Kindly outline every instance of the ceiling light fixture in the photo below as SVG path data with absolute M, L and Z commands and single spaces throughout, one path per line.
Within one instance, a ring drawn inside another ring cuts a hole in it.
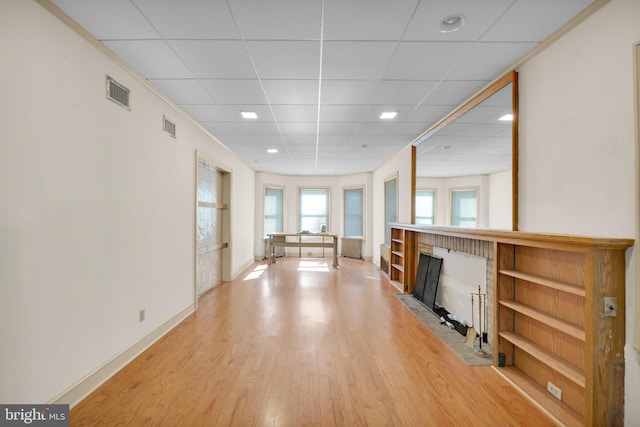
M 453 14 L 455 15 L 450 15 L 442 19 L 440 23 L 440 31 L 443 33 L 447 33 L 456 31 L 462 27 L 465 23 L 465 19 L 463 15 L 459 14 Z
M 380 119 L 392 119 L 396 117 L 397 116 L 397 112 L 384 112 L 380 115 Z
M 244 119 L 257 119 L 258 117 L 256 113 L 254 112 L 246 111 L 242 111 L 241 114 Z
M 278 153 L 278 150 L 274 148 L 269 148 L 271 149 L 267 149 L 267 152 L 271 154 Z
M 513 121 L 513 114 L 507 114 L 499 118 L 500 121 Z

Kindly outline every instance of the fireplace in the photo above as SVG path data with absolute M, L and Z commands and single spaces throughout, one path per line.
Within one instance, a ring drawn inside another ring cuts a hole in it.
M 477 292 L 480 284 L 482 293 L 486 293 L 486 297 L 483 301 L 482 314 L 487 319 L 482 322 L 482 331 L 486 333 L 489 342 L 483 342 L 483 349 L 491 353 L 492 349 L 493 319 L 493 242 L 433 234 L 419 233 L 417 239 L 418 253 L 442 258 L 442 273 L 435 300 L 436 304 L 445 308 L 459 319 L 471 323 L 471 292 Z M 474 304 L 475 326 L 478 330 L 479 317 L 478 308 L 478 301 L 476 297 Z

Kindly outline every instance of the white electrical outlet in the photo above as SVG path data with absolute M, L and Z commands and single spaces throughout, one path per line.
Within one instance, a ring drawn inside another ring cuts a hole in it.
M 141 322 L 145 320 L 145 309 L 143 309 L 139 311 L 139 321 Z
M 548 382 L 547 387 L 547 391 L 559 400 L 562 400 L 562 390 L 558 387 L 549 381 Z

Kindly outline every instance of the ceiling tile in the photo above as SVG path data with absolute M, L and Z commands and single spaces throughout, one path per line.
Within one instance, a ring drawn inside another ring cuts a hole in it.
M 316 135 L 317 131 L 317 122 L 285 122 L 283 123 L 278 123 L 281 132 L 286 136 L 286 134 L 309 135 Z
M 328 41 L 324 43 L 323 56 L 323 71 L 322 75 L 324 79 L 377 79 L 382 77 L 389 61 L 393 54 L 396 46 L 395 42 L 360 42 Z
M 384 79 L 395 80 L 433 80 L 438 81 L 444 78 L 447 74 L 473 47 L 473 43 L 440 43 L 430 42 L 426 43 L 412 42 L 402 42 L 399 45 L 384 75 Z
M 358 122 L 330 122 L 322 121 L 320 125 L 320 135 L 351 135 L 355 133 L 358 129 L 360 125 Z
M 192 73 L 166 43 L 160 40 L 142 40 L 120 41 L 104 41 L 103 44 L 105 45 L 130 66 L 147 79 L 174 78 L 193 78 Z
M 322 85 L 322 104 L 348 104 L 352 105 L 359 104 L 369 104 L 371 96 L 376 85 L 376 82 L 372 80 L 323 80 Z
M 317 121 L 318 115 L 318 109 L 316 105 L 270 105 L 275 115 L 276 119 L 279 123 L 290 122 L 312 122 Z
M 237 122 L 237 126 L 240 132 L 247 135 L 275 134 L 278 135 L 280 134 L 279 130 L 275 123 L 271 121 L 266 122 L 252 121 L 244 121 L 242 122 Z
M 202 79 L 201 83 L 213 97 L 218 104 L 267 104 L 266 99 L 259 81 L 254 79 L 237 80 L 233 79 Z
M 263 79 L 316 79 L 319 77 L 320 45 L 319 41 L 249 41 L 247 44 L 260 78 Z
M 323 122 L 359 122 L 363 119 L 364 109 L 359 105 L 321 105 L 320 117 Z
M 241 41 L 236 41 L 228 40 L 224 41 L 218 40 L 171 40 L 169 43 L 176 53 L 197 78 L 206 78 L 255 79 L 256 75 L 244 45 Z
M 395 0 L 391 2 L 387 0 L 325 0 L 325 9 L 324 36 L 326 40 L 398 40 L 402 35 L 408 22 L 416 7 L 418 0 Z
M 185 0 L 176 1 L 166 0 L 132 0 L 146 17 L 165 39 L 197 39 L 201 38 L 212 39 L 240 39 L 231 14 L 225 2 L 219 1 Z M 110 1 L 105 3 L 113 4 L 118 2 Z
M 273 104 L 299 104 L 318 105 L 318 80 L 262 80 L 269 102 Z
M 72 0 L 52 0 L 53 3 L 63 10 L 77 22 L 99 40 L 134 39 L 161 39 L 160 35 L 131 2 L 127 1 L 86 0 L 82 1 Z
M 384 80 L 379 83 L 373 92 L 370 99 L 370 104 L 405 105 L 409 105 L 414 106 L 420 103 L 423 98 L 436 86 L 437 82 L 433 81 L 417 81 L 395 80 Z
M 272 0 L 266 1 L 244 0 L 235 0 L 229 3 L 244 38 L 248 40 L 264 39 L 271 40 L 319 40 L 321 31 L 321 2 L 314 0 Z

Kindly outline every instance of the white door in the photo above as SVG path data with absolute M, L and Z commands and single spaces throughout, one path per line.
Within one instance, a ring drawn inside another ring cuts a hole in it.
M 197 253 L 196 272 L 197 296 L 201 295 L 222 282 L 222 251 L 224 247 L 223 240 L 223 221 L 222 172 L 215 168 L 199 160 L 197 178 L 197 226 L 196 231 Z

